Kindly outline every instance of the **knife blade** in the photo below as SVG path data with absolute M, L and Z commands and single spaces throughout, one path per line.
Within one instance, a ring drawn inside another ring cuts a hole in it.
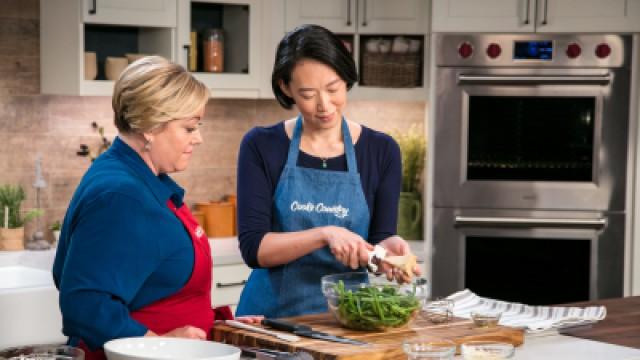
M 291 323 L 280 319 L 264 319 L 261 324 L 278 330 L 290 332 L 296 335 L 306 337 L 322 340 L 354 345 L 369 345 L 365 342 L 356 340 L 330 334 L 314 330 L 310 326 Z

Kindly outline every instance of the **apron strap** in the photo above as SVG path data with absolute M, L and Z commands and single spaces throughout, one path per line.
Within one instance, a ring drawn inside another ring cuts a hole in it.
M 353 174 L 357 174 L 357 166 L 355 154 L 355 150 L 348 126 L 346 121 L 343 116 L 341 123 L 342 132 L 348 172 Z M 296 123 L 288 152 L 286 167 L 292 168 L 297 166 L 302 130 L 302 117 L 300 114 L 296 121 Z

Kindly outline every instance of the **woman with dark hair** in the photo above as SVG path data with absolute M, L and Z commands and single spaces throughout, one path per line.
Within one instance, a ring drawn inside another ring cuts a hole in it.
M 403 255 L 410 252 L 408 244 L 395 234 L 397 223 L 397 207 L 401 183 L 401 161 L 399 147 L 391 137 L 344 118 L 343 113 L 347 99 L 347 92 L 357 80 L 357 72 L 352 56 L 338 37 L 324 28 L 316 25 L 304 25 L 287 34 L 278 45 L 272 78 L 272 86 L 277 100 L 284 108 L 291 109 L 295 105 L 300 115 L 268 127 L 256 127 L 245 135 L 240 148 L 238 168 L 238 221 L 240 248 L 245 262 L 254 269 L 242 294 L 236 314 L 263 314 L 268 317 L 282 317 L 327 311 L 326 302 L 321 292 L 320 278 L 324 275 L 364 269 L 374 244 L 382 245 L 390 255 Z M 405 281 L 412 275 L 383 268 L 389 278 Z

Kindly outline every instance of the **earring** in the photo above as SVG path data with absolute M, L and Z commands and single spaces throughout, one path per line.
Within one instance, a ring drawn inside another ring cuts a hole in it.
M 152 144 L 153 143 L 149 140 L 148 139 L 144 146 L 144 150 L 146 151 L 150 151 Z

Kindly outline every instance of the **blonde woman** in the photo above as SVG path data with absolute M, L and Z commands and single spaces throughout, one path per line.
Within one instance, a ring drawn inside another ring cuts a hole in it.
M 105 359 L 101 348 L 107 340 L 129 336 L 167 336 L 202 339 L 207 338 L 216 318 L 230 318 L 229 309 L 211 309 L 212 258 L 207 238 L 183 201 L 184 190 L 167 175 L 187 169 L 193 150 L 203 141 L 199 128 L 209 96 L 208 88 L 179 66 L 157 56 L 140 59 L 127 67 L 116 82 L 112 102 L 118 135 L 111 147 L 92 164 L 76 190 L 65 216 L 53 270 L 56 285 L 60 291 L 59 301 L 63 319 L 63 331 L 69 338 L 69 343 L 83 348 L 87 353 L 86 359 Z M 259 320 L 251 317 L 243 320 L 250 322 Z

